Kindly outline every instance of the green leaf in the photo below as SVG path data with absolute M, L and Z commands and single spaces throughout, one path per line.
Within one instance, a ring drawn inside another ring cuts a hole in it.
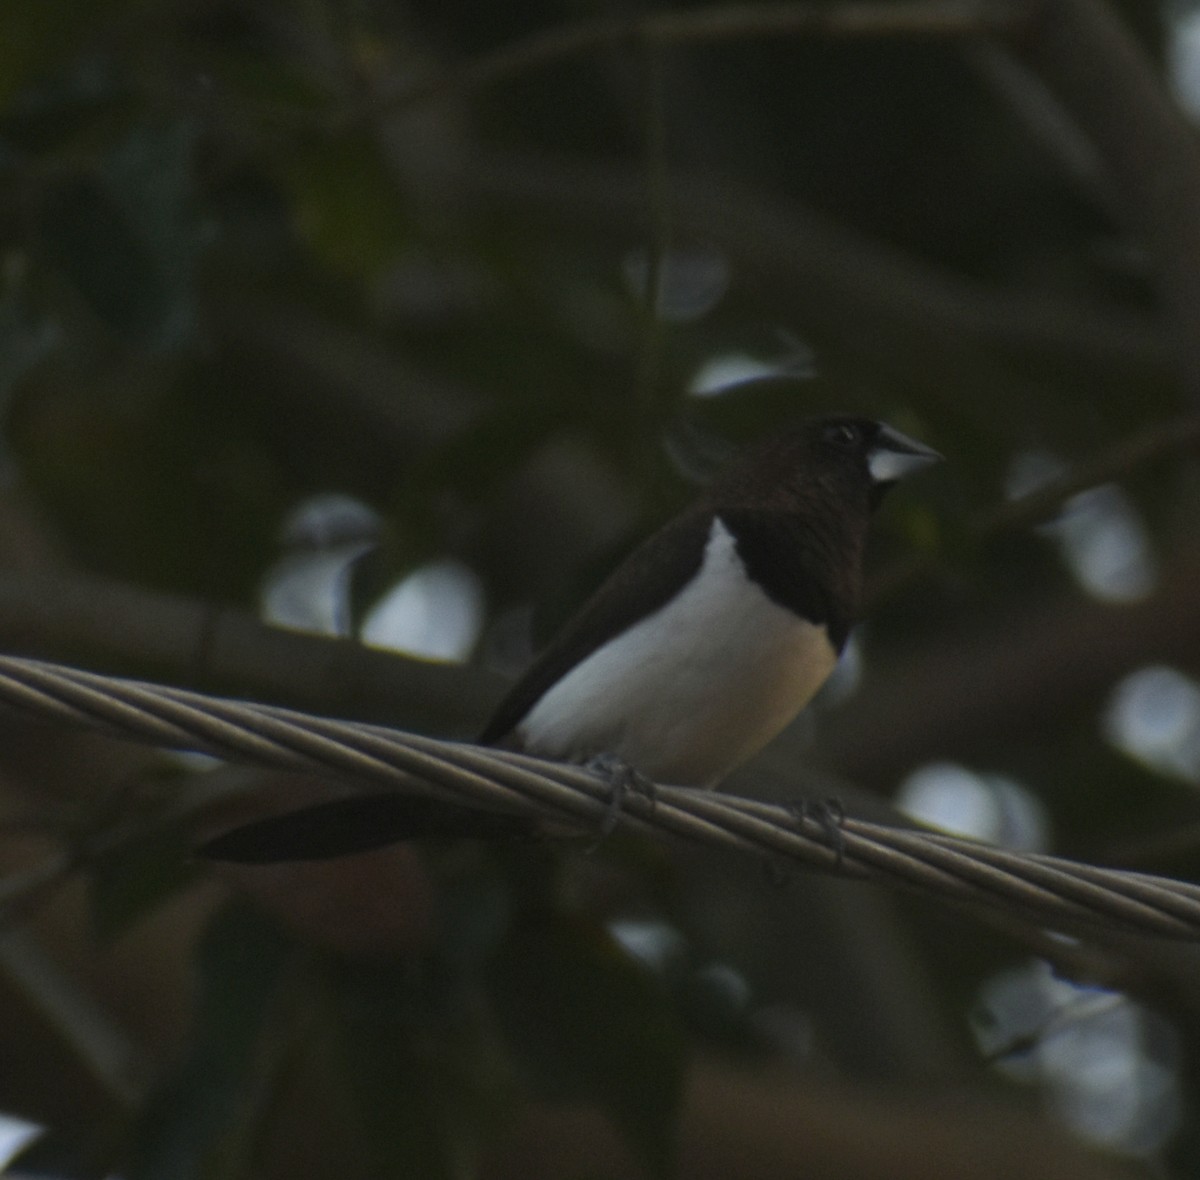
M 347 136 L 333 142 L 322 141 L 319 150 L 294 152 L 284 167 L 284 182 L 291 194 L 296 230 L 325 264 L 350 275 L 372 277 L 391 264 L 411 239 L 412 227 L 405 211 L 403 194 L 382 160 L 378 145 L 367 136 Z
M 107 1152 L 95 1150 L 95 1141 L 102 1137 L 93 1126 L 85 1129 L 53 1127 L 43 1131 L 9 1161 L 5 1175 L 36 1177 L 41 1176 L 69 1177 L 73 1180 L 104 1180 L 112 1175 L 111 1161 L 107 1159 Z
M 31 306 L 20 289 L 8 289 L 0 298 L 0 406 L 7 408 L 7 400 L 14 385 L 52 351 L 59 340 L 60 333 L 54 323 Z
M 152 335 L 161 321 L 166 294 L 147 251 L 112 196 L 95 176 L 83 176 L 64 182 L 48 194 L 42 209 L 41 235 L 48 252 L 96 315 L 122 334 L 141 339 Z
M 0 109 L 7 107 L 22 88 L 40 80 L 66 62 L 85 38 L 106 18 L 128 5 L 107 0 L 42 0 L 35 4 L 7 4 L 0 7 Z
M 331 96 L 300 63 L 260 52 L 223 45 L 219 51 L 205 58 L 204 65 L 218 88 L 233 95 L 248 108 L 264 115 L 289 113 L 317 115 L 331 104 Z
M 558 430 L 562 429 L 566 417 L 557 404 L 531 397 L 519 403 L 495 407 L 476 416 L 469 425 L 410 464 L 405 473 L 405 486 L 414 502 L 431 486 L 452 486 L 460 493 L 485 502 L 497 496 L 497 489 Z
M 277 927 L 246 906 L 233 905 L 217 914 L 199 949 L 200 988 L 194 1023 L 185 1057 L 174 1076 L 150 1098 L 140 1117 L 131 1161 L 122 1173 L 131 1180 L 200 1180 L 246 1136 L 246 1124 L 257 1116 L 264 1089 L 263 1078 L 270 1064 L 264 1031 L 291 948 Z
M 512 1083 L 503 1051 L 483 1017 L 480 1005 L 452 987 L 421 980 L 415 967 L 343 965 L 331 981 L 349 1082 L 364 1128 L 366 1139 L 382 1176 L 418 1176 L 426 1180 L 456 1180 L 475 1175 L 480 1146 L 499 1126 L 511 1107 Z
M 625 953 L 603 929 L 556 917 L 516 929 L 495 960 L 490 979 L 491 994 L 508 1041 L 538 1091 L 547 1098 L 590 1099 L 605 1111 L 656 1175 L 668 1175 L 672 1170 L 687 1046 L 680 1020 L 659 980 Z
M 119 334 L 144 346 L 159 348 L 180 343 L 189 334 L 194 322 L 192 283 L 200 234 L 192 213 L 191 157 L 195 131 L 182 121 L 165 126 L 140 126 L 107 155 L 98 173 L 74 175 L 49 191 L 41 211 L 41 238 L 48 254 L 64 272 L 93 312 Z
M 511 889 L 489 857 L 460 872 L 446 874 L 440 879 L 437 953 L 442 961 L 465 974 L 476 974 L 497 950 L 512 920 L 513 898 Z
M 194 120 L 184 118 L 164 123 L 139 126 L 109 153 L 102 165 L 102 178 L 139 240 L 163 292 L 164 300 L 151 344 L 160 346 L 180 343 L 191 333 L 195 318 L 193 287 L 196 260 L 204 234 L 194 208 L 196 197 L 192 165 L 198 130 Z
M 182 830 L 173 825 L 156 824 L 139 833 L 136 839 L 122 842 L 120 846 L 95 858 L 91 864 L 90 895 L 93 921 L 99 938 L 104 942 L 116 938 L 143 917 L 193 882 L 200 871 L 191 858 L 191 847 Z

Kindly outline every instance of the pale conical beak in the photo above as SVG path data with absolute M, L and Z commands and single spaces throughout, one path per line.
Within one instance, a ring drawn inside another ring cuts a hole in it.
M 943 456 L 934 450 L 885 425 L 881 427 L 867 458 L 869 472 L 875 484 L 886 484 L 895 482 L 913 473 L 942 460 Z

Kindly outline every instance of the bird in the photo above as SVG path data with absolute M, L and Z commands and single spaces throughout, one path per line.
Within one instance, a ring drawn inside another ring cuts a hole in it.
M 881 422 L 858 416 L 838 415 L 803 420 L 750 449 L 691 504 L 631 551 L 506 693 L 480 734 L 479 743 L 597 768 L 610 776 L 627 772 L 641 782 L 712 788 L 766 745 L 810 702 L 837 664 L 859 610 L 868 521 L 891 486 L 942 459 L 936 451 Z M 217 859 L 263 860 L 343 855 L 418 835 L 501 835 L 526 831 L 530 821 L 388 792 L 332 801 L 247 825 L 209 842 L 204 853 Z

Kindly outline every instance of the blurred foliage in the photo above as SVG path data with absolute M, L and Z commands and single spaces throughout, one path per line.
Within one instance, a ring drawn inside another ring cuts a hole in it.
M 1098 721 L 1120 672 L 1157 660 L 1200 671 L 1194 618 L 1092 601 L 1046 532 L 986 533 L 977 522 L 1004 500 L 1014 455 L 1045 452 L 1069 467 L 1187 410 L 1149 258 L 1127 233 L 1102 163 L 999 42 L 949 36 L 731 36 L 709 43 L 652 45 L 632 37 L 524 68 L 477 88 L 463 68 L 512 40 L 579 19 L 636 15 L 648 6 L 388 3 L 381 0 L 39 0 L 0 9 L 0 571 L 51 567 L 253 611 L 280 557 L 289 513 L 322 492 L 354 496 L 379 514 L 375 546 L 349 591 L 355 619 L 396 580 L 432 558 L 458 558 L 481 578 L 488 609 L 474 664 L 512 670 L 626 547 L 680 503 L 729 448 L 793 416 L 841 408 L 884 417 L 947 454 L 946 470 L 890 499 L 872 541 L 875 572 L 925 563 L 875 604 L 863 637 L 861 689 L 816 711 L 822 735 L 772 788 L 790 798 L 809 789 L 801 761 L 891 792 L 913 766 L 942 757 L 1013 778 L 1042 799 L 1058 851 L 1195 875 L 1196 787 L 1106 745 Z M 37 1000 L 0 961 L 0 999 L 14 1027 L 0 1034 L 0 1107 L 49 1124 L 26 1163 L 70 1176 L 187 1177 L 507 1174 L 493 1153 L 540 1158 L 522 1120 L 532 1108 L 598 1109 L 625 1145 L 593 1159 L 581 1131 L 575 1175 L 674 1173 L 697 1060 L 893 1086 L 910 1097 L 968 1084 L 981 1103 L 1032 1105 L 968 1046 L 967 1014 L 990 976 L 1046 948 L 1045 940 L 801 880 L 779 890 L 741 867 L 610 842 L 591 855 L 436 847 L 419 863 L 428 896 L 364 887 L 314 935 L 292 911 L 312 902 L 309 886 L 232 882 L 261 904 L 233 899 L 191 863 L 180 781 L 205 778 L 148 754 L 47 735 L 5 718 L 4 814 L 116 800 L 0 845 L 12 882 L 51 845 L 68 848 L 90 884 L 90 903 L 19 909 L 65 974 Z M 1115 472 L 1167 585 L 1187 576 L 1200 492 L 1194 462 L 1162 454 Z M 1200 996 L 1175 974 L 1063 953 L 1062 972 L 1122 985 L 1177 1037 L 1176 1124 L 1196 1124 Z M 1200 1144 L 1163 1114 L 1150 1147 L 1115 1145 L 1159 1174 L 1195 1175 Z M 81 1011 L 127 1036 L 140 1081 L 131 1097 L 74 1031 Z M 722 397 L 688 393 L 706 365 L 746 357 L 778 375 Z M 1128 3 L 1127 35 L 1162 64 L 1175 6 Z M 339 943 L 383 911 L 422 929 L 371 953 Z M 110 602 L 78 624 L 119 647 L 139 623 Z M 613 923 L 633 916 L 658 932 L 655 951 L 635 957 Z M 55 618 L 55 599 L 19 605 L 0 594 L 0 616 Z M 955 717 L 900 724 L 927 697 Z M 204 650 L 178 658 L 179 677 L 203 676 Z M 68 662 L 90 647 L 36 644 Z M 335 868 L 316 895 L 345 887 Z M 346 704 L 330 678 L 328 711 Z

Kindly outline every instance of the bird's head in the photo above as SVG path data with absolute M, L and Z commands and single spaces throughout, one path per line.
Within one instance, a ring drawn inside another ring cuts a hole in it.
M 840 415 L 809 420 L 755 448 L 714 486 L 717 497 L 767 508 L 787 509 L 792 503 L 810 500 L 815 495 L 833 499 L 847 507 L 864 503 L 870 508 L 876 507 L 886 491 L 902 479 L 942 459 L 940 453 L 881 422 L 862 417 Z

